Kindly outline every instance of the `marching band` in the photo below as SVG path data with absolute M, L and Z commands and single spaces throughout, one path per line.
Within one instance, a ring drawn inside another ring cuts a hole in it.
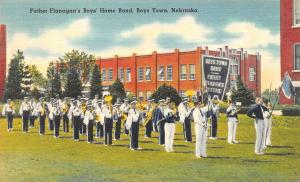
M 51 98 L 48 103 L 42 96 L 37 103 L 25 96 L 20 106 L 19 113 L 22 117 L 22 131 L 25 133 L 29 132 L 28 128 L 28 124 L 33 127 L 35 119 L 39 118 L 39 134 L 44 136 L 46 126 L 45 122 L 48 117 L 49 130 L 53 132 L 54 138 L 59 138 L 60 127 L 62 119 L 63 132 L 69 133 L 69 127 L 73 128 L 73 137 L 74 141 L 79 141 L 80 134 L 87 134 L 87 143 L 93 143 L 94 129 L 95 125 L 95 138 L 104 138 L 104 146 L 113 145 L 113 130 L 114 132 L 114 140 L 121 140 L 121 133 L 129 135 L 130 139 L 129 149 L 133 150 L 137 150 L 141 149 L 139 145 L 139 131 L 141 126 L 145 128 L 144 138 L 151 138 L 152 132 L 159 132 L 158 144 L 164 147 L 166 152 L 174 152 L 173 146 L 176 127 L 176 122 L 179 121 L 183 126 L 183 131 L 185 142 L 192 142 L 192 122 L 194 122 L 195 136 L 195 155 L 198 159 L 207 157 L 206 148 L 208 136 L 215 140 L 217 136 L 217 121 L 219 113 L 219 108 L 217 100 L 209 99 L 205 103 L 202 98 L 194 102 L 188 97 L 183 98 L 177 109 L 171 98 L 160 99 L 157 105 L 153 99 L 148 99 L 146 106 L 134 99 L 130 103 L 128 98 L 125 98 L 123 104 L 118 100 L 113 106 L 112 101 L 112 96 L 107 95 L 101 100 L 97 94 L 94 99 L 90 100 L 84 97 L 78 97 L 77 99 L 65 98 L 61 101 L 58 96 Z M 256 137 L 255 148 L 255 153 L 259 155 L 264 154 L 263 151 L 267 146 L 271 146 L 272 105 L 264 106 L 261 98 L 257 98 L 255 106 L 248 111 L 247 115 L 255 120 Z M 236 139 L 236 135 L 238 119 L 238 111 L 237 106 L 233 102 L 229 100 L 229 106 L 226 111 L 226 115 L 228 119 L 228 132 L 227 143 L 234 144 L 239 143 Z M 6 116 L 8 125 L 7 130 L 12 132 L 13 128 L 13 119 L 15 112 L 15 105 L 9 98 L 3 108 L 2 115 Z

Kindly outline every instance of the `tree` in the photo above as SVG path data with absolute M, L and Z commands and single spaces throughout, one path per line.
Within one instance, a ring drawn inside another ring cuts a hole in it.
M 126 97 L 126 94 L 123 83 L 121 82 L 119 78 L 118 77 L 112 85 L 111 84 L 110 90 L 109 90 L 113 98 L 112 103 L 114 103 L 117 101 L 117 97 L 118 98 L 122 100 Z
M 91 78 L 90 96 L 90 98 L 93 98 L 97 93 L 101 99 L 102 96 L 102 92 L 101 79 L 100 71 L 98 65 L 95 64 L 94 67 Z
M 24 96 L 28 96 L 30 95 L 30 91 L 32 83 L 32 76 L 30 72 L 29 67 L 30 66 L 26 65 L 23 70 L 22 82 L 21 86 L 22 90 L 22 95 Z
M 170 97 L 173 102 L 177 105 L 181 102 L 181 99 L 177 91 L 174 87 L 166 85 L 167 84 L 164 84 L 160 86 L 151 96 L 151 98 L 156 99 L 154 100 L 159 101 L 161 99 L 167 99 L 165 98 Z
M 254 97 L 252 91 L 245 87 L 243 83 L 240 78 L 238 78 L 236 84 L 236 88 L 233 89 L 231 97 L 232 101 L 237 102 L 241 102 L 243 106 L 248 106 L 254 103 Z
M 67 74 L 67 78 L 65 86 L 64 96 L 69 97 L 77 98 L 77 97 L 81 95 L 82 87 L 81 80 L 80 82 L 80 77 L 79 73 L 77 69 L 71 65 L 70 64 L 70 68 Z
M 47 81 L 48 81 L 46 77 L 39 71 L 36 65 L 29 65 L 29 71 L 31 75 L 32 85 L 32 86 L 37 88 L 39 90 L 45 90 L 47 86 Z
M 96 60 L 95 56 L 93 55 L 88 54 L 82 51 L 81 52 L 77 50 L 73 50 L 70 52 L 65 53 L 65 55 L 59 58 L 60 62 L 59 63 L 59 70 L 62 76 L 63 83 L 65 83 L 67 82 L 67 78 L 68 72 L 71 67 L 75 69 L 79 73 L 80 79 L 83 85 L 86 85 L 84 84 L 88 83 L 90 74 L 92 71 L 94 67 L 94 64 Z
M 62 94 L 62 90 L 61 81 L 59 73 L 57 69 L 53 63 L 54 62 L 50 62 L 48 67 L 47 69 L 48 87 L 47 93 L 49 97 L 55 97 L 57 94 L 61 96 Z
M 19 49 L 16 54 L 14 54 L 9 65 L 8 75 L 6 81 L 5 91 L 4 98 L 7 99 L 20 99 L 22 96 L 21 92 L 22 90 L 21 86 L 23 74 L 24 63 L 24 59 L 23 52 L 22 53 Z

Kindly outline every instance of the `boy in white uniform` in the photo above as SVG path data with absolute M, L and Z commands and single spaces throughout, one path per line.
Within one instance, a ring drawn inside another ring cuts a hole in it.
M 227 139 L 229 144 L 238 143 L 238 141 L 236 141 L 236 134 L 238 119 L 237 112 L 237 108 L 234 103 L 233 104 L 231 100 L 229 100 L 229 104 L 230 104 L 226 111 L 226 112 L 228 119 L 228 139 Z
M 172 152 L 174 151 L 173 146 L 174 137 L 175 133 L 175 123 L 176 117 L 171 105 L 173 104 L 170 102 L 168 102 L 166 108 L 164 109 L 165 123 L 164 130 L 165 128 L 165 148 L 166 152 Z
M 195 152 L 196 158 L 207 157 L 206 151 L 207 133 L 207 117 L 208 107 L 206 106 L 201 108 L 201 101 L 198 101 L 196 107 L 193 112 L 193 116 L 195 124 L 195 131 L 196 137 Z
M 13 129 L 13 116 L 15 113 L 15 108 L 13 103 L 12 103 L 11 99 L 8 99 L 6 104 L 3 106 L 2 113 L 3 116 L 6 116 L 8 125 L 8 127 L 7 131 L 12 131 Z

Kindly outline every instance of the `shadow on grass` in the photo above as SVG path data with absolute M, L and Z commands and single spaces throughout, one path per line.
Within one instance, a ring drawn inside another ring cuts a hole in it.
M 152 141 L 139 141 L 139 143 L 155 143 Z
M 136 151 L 145 151 L 148 152 L 146 151 L 151 152 L 159 152 L 161 150 L 157 149 L 143 148 L 139 150 Z
M 179 144 L 175 145 L 172 146 L 176 147 L 189 147 L 187 145 Z
M 252 159 L 245 159 L 247 160 L 242 160 L 243 162 L 250 163 L 274 163 L 275 161 L 262 160 Z
M 288 152 L 284 153 L 265 153 L 265 155 L 279 156 L 284 156 L 293 155 L 296 153 L 291 152 Z
M 293 148 L 295 147 L 289 146 L 270 146 L 270 148 Z
M 225 148 L 221 146 L 208 146 L 210 147 L 206 147 L 209 148 Z
M 254 144 L 254 142 L 240 142 L 237 144 Z
M 72 136 L 60 136 L 60 138 L 65 139 L 69 139 L 74 137 Z
M 209 156 L 206 158 L 211 159 L 232 159 L 232 157 L 222 156 Z
M 221 137 L 219 138 L 218 136 L 217 140 L 227 140 L 227 138 L 223 137 Z
M 129 145 L 127 144 L 114 144 L 110 146 L 115 147 L 125 147 L 129 148 Z
M 193 153 L 193 151 L 176 151 L 173 153 L 180 153 L 184 154 Z

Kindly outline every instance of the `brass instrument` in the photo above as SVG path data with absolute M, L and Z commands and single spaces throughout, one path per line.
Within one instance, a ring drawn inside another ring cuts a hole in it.
M 15 110 L 15 106 L 12 100 L 9 105 L 9 107 L 11 110 Z
M 158 107 L 157 106 L 156 104 L 152 104 L 150 105 L 151 109 L 146 113 L 145 121 L 144 119 L 144 124 L 142 125 L 146 126 L 147 123 L 152 119 L 154 110 Z
M 62 109 L 62 112 L 65 114 L 69 109 L 69 107 L 67 103 L 64 103 L 64 105 Z

